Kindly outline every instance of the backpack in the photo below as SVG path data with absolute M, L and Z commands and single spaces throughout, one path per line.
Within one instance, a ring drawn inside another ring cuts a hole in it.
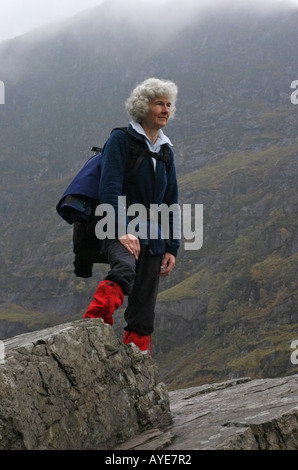
M 108 264 L 108 261 L 102 250 L 102 241 L 97 238 L 95 234 L 95 226 L 101 217 L 95 216 L 95 209 L 101 203 L 98 199 L 98 190 L 101 173 L 102 149 L 98 147 L 91 147 L 94 154 L 84 165 L 69 185 L 63 194 L 56 207 L 57 212 L 68 224 L 73 225 L 73 253 L 75 254 L 74 265 L 74 272 L 77 277 L 87 278 L 92 277 L 92 269 L 94 263 L 99 263 Z M 164 162 L 168 173 L 171 162 L 170 147 L 166 144 L 163 145 L 161 154 L 152 152 L 147 148 L 146 143 L 141 141 L 128 132 L 127 128 L 116 128 L 111 131 L 120 130 L 126 133 L 129 144 L 129 152 L 126 171 L 132 170 L 132 178 L 134 177 L 143 159 L 148 156 L 153 157 Z

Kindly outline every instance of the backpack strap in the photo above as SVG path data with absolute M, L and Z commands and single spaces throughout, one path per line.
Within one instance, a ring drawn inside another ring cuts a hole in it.
M 171 155 L 169 145 L 164 143 L 161 147 L 162 152 L 160 153 L 150 151 L 147 146 L 145 142 L 140 142 L 140 140 L 132 135 L 128 130 L 127 127 L 114 128 L 111 133 L 116 130 L 121 130 L 125 132 L 128 137 L 130 147 L 128 160 L 126 170 L 134 169 L 132 175 L 135 176 L 139 167 L 142 162 L 144 158 L 149 157 L 157 159 L 155 160 L 160 160 L 164 162 L 166 166 L 166 170 L 168 174 L 170 168 L 171 162 Z

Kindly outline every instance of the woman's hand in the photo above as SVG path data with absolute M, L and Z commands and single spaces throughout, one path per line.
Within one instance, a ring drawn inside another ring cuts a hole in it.
M 161 266 L 160 272 L 160 276 L 168 276 L 171 272 L 175 266 L 176 259 L 175 256 L 169 253 L 165 253 Z
M 140 248 L 140 243 L 138 238 L 131 234 L 126 234 L 119 238 L 120 243 L 132 254 L 133 254 L 136 260 L 138 259 L 140 252 L 141 246 Z

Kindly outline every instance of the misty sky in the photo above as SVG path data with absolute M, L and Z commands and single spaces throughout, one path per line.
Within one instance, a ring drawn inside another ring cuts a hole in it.
M 20 35 L 37 27 L 45 25 L 49 23 L 55 22 L 67 17 L 72 16 L 81 11 L 90 7 L 93 7 L 103 2 L 105 0 L 0 0 L 0 41 Z
M 17 36 L 36 28 L 50 23 L 54 23 L 65 18 L 70 17 L 85 9 L 96 6 L 105 1 L 108 2 L 114 0 L 0 0 L 0 41 Z M 201 4 L 221 4 L 227 1 L 233 2 L 233 0 L 180 0 L 184 4 L 194 2 L 196 5 Z M 284 3 L 287 1 L 298 6 L 298 0 L 265 0 L 258 0 L 258 4 L 264 4 L 269 7 L 277 2 Z M 137 0 L 140 2 L 155 6 L 159 3 L 163 3 L 167 0 Z M 247 3 L 257 1 L 255 0 L 245 0 Z M 127 4 L 126 0 L 123 0 L 123 5 Z M 235 3 L 239 3 L 239 0 L 234 0 Z

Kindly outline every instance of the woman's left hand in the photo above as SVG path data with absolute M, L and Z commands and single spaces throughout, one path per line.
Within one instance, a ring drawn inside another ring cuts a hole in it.
M 175 266 L 176 259 L 175 256 L 169 253 L 165 253 L 164 257 L 162 261 L 160 272 L 160 276 L 168 276 L 171 272 Z

